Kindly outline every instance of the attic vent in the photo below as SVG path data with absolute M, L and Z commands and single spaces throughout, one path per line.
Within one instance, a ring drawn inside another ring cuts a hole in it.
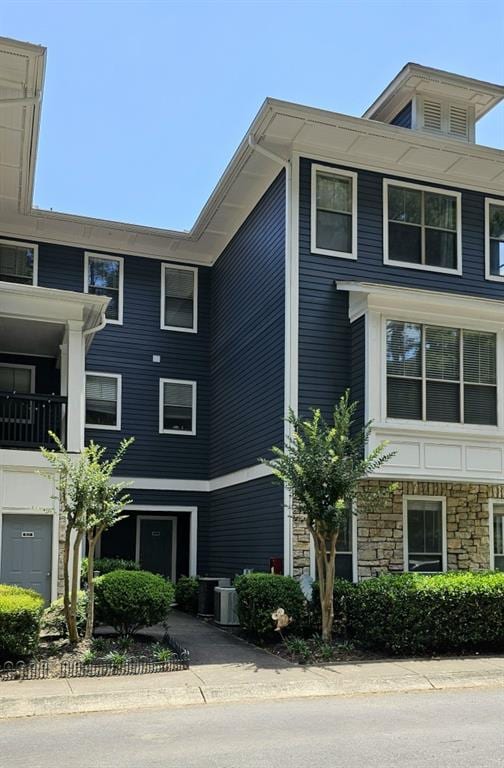
M 449 133 L 457 137 L 466 138 L 468 131 L 468 117 L 466 108 L 450 105 L 449 112 Z
M 430 130 L 440 131 L 442 127 L 442 120 L 441 103 L 424 99 L 424 128 Z

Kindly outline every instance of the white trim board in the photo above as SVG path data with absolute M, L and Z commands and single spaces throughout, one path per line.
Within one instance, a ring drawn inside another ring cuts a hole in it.
M 113 478 L 118 482 L 131 482 L 131 489 L 146 490 L 160 490 L 177 491 L 200 492 L 205 493 L 253 481 L 271 475 L 271 470 L 266 465 L 258 464 L 253 466 L 208 480 L 190 479 L 168 478 L 130 477 L 123 476 Z

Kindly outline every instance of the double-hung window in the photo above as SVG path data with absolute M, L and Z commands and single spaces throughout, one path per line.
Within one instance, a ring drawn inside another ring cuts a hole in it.
M 196 382 L 184 380 L 166 379 L 160 379 L 159 428 L 159 433 L 196 435 Z
M 179 331 L 197 333 L 197 283 L 198 273 L 197 268 L 162 264 L 161 313 L 161 329 Z
M 121 376 L 117 374 L 86 372 L 85 402 L 85 417 L 86 427 L 92 428 L 120 430 L 121 426 Z
M 427 188 L 384 180 L 384 262 L 399 265 L 442 272 L 461 273 L 461 247 L 460 194 L 446 192 L 433 188 Z
M 114 324 L 121 324 L 123 313 L 123 258 L 119 257 L 102 255 L 85 252 L 85 283 L 84 288 L 86 293 L 109 297 L 110 301 L 107 307 L 106 314 L 107 322 Z
M 491 534 L 492 547 L 491 552 L 491 568 L 500 571 L 504 571 L 504 503 L 493 503 L 492 508 L 491 523 L 492 527 Z
M 0 281 L 18 283 L 30 285 L 36 285 L 38 249 L 36 245 L 14 241 L 0 240 Z
M 485 209 L 486 251 L 486 277 L 490 280 L 504 281 L 504 201 L 492 200 L 487 199 Z
M 357 174 L 353 172 L 316 165 L 312 165 L 311 220 L 311 251 L 314 253 L 347 258 L 357 258 Z
M 497 391 L 496 334 L 488 332 L 389 320 L 386 325 L 387 369 L 387 417 L 435 422 L 445 422 L 488 425 L 497 425 Z
M 412 498 L 404 497 L 404 570 L 414 572 L 432 573 L 446 570 L 445 541 L 445 512 L 443 499 L 423 498 Z

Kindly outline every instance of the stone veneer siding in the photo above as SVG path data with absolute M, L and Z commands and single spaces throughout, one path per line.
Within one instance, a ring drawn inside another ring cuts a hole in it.
M 357 520 L 358 579 L 373 577 L 386 572 L 402 572 L 404 568 L 403 543 L 403 496 L 446 497 L 446 520 L 447 564 L 448 570 L 469 570 L 488 569 L 490 565 L 489 538 L 489 516 L 488 499 L 504 500 L 504 485 L 496 485 L 396 480 L 397 488 L 379 507 L 369 511 L 361 506 Z M 293 516 L 293 555 L 294 577 L 309 572 L 309 535 L 302 515 L 295 509 Z M 390 481 L 369 480 L 365 484 L 370 487 L 387 486 Z

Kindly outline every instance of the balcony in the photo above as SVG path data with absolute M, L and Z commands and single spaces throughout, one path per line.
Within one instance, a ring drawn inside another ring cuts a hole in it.
M 49 436 L 49 432 L 54 432 L 65 444 L 65 413 L 67 398 L 61 396 L 11 393 L 7 392 L 0 392 L 0 447 L 9 447 L 23 449 L 37 449 L 42 446 L 47 447 L 54 447 L 54 443 Z

